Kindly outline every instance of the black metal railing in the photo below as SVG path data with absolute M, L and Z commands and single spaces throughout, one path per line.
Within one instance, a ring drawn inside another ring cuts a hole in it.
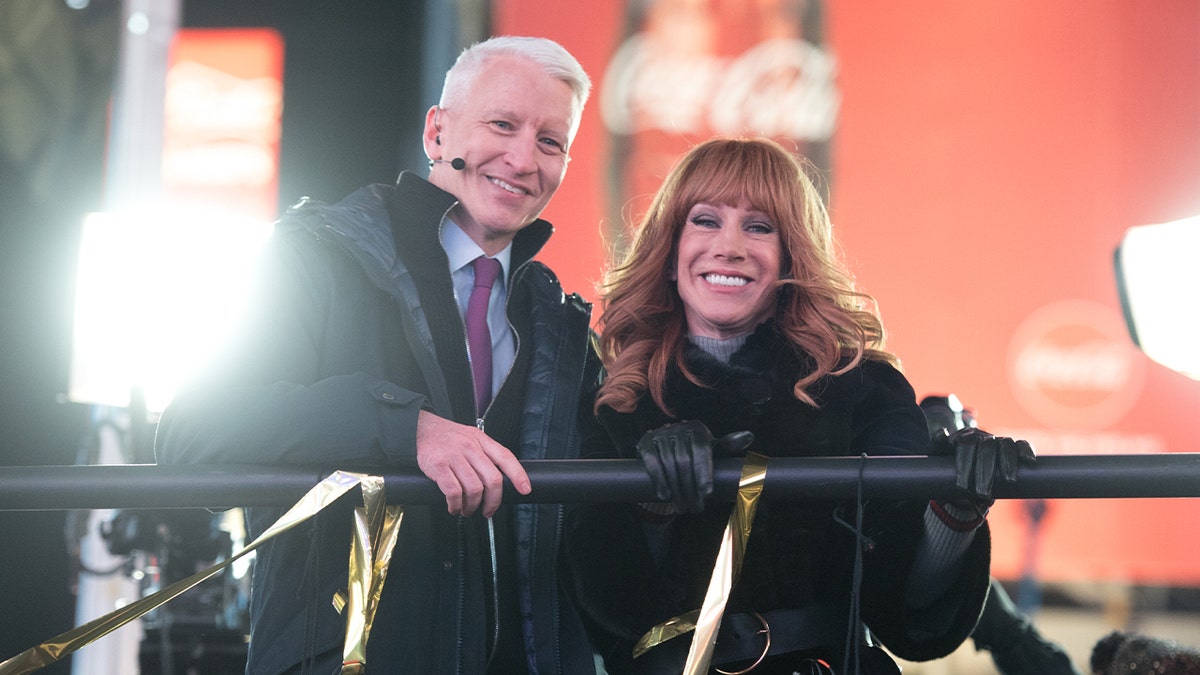
M 0 467 L 0 511 L 99 509 L 230 507 L 293 504 L 333 468 L 244 465 L 90 465 Z M 1200 453 L 1165 453 L 1159 454 L 1039 457 L 1035 464 L 1021 466 L 1018 482 L 1010 484 L 998 481 L 993 493 L 998 499 L 1049 498 L 1200 498 Z M 784 497 L 820 499 L 854 498 L 860 487 L 865 498 L 918 498 L 951 497 L 958 494 L 951 457 L 823 457 L 819 458 L 780 458 L 771 460 L 764 486 L 764 499 Z M 524 462 L 534 489 L 525 497 L 509 489 L 506 498 L 520 502 L 543 503 L 622 501 L 653 501 L 655 492 L 643 468 L 636 460 L 547 460 Z M 437 503 L 443 500 L 434 483 L 415 470 L 388 469 L 384 475 L 389 503 Z M 717 460 L 715 468 L 715 497 L 730 500 L 736 492 L 741 463 L 736 460 Z

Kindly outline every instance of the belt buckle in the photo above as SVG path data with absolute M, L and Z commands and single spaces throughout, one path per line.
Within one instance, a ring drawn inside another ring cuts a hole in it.
M 762 616 L 756 612 L 749 612 L 762 623 L 763 628 L 755 632 L 756 635 L 765 635 L 765 644 L 762 652 L 752 664 L 742 670 L 730 671 L 723 670 L 718 667 L 713 668 L 722 675 L 744 675 L 751 672 L 761 664 L 770 649 L 771 643 L 771 635 L 770 626 Z

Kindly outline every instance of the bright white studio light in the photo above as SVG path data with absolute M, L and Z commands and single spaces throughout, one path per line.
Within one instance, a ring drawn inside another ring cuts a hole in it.
M 1194 379 L 1200 378 L 1200 313 L 1195 310 L 1200 293 L 1200 215 L 1162 224 L 1138 226 L 1127 229 L 1115 257 L 1117 278 L 1123 307 L 1133 340 L 1150 359 Z
M 123 407 L 130 405 L 133 390 L 141 390 L 149 411 L 160 412 L 173 396 L 176 386 L 220 344 L 240 315 L 259 253 L 271 230 L 271 223 L 221 216 L 95 213 L 87 215 L 83 226 L 77 271 L 73 347 L 69 397 L 73 401 Z

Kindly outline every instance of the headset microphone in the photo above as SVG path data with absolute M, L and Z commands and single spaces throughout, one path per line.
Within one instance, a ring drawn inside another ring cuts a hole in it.
M 449 163 L 454 170 L 461 171 L 464 169 L 466 165 L 465 160 L 460 157 L 456 157 L 451 160 L 438 159 L 430 160 L 431 164 L 434 163 Z

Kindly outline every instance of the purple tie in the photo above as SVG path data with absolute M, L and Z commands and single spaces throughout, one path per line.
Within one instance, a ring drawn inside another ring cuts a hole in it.
M 465 320 L 468 340 L 469 356 L 473 370 L 477 413 L 481 415 L 491 400 L 492 378 L 492 344 L 487 318 L 487 311 L 492 286 L 501 269 L 501 265 L 498 260 L 481 256 L 472 261 L 475 274 L 474 286 L 469 299 Z

